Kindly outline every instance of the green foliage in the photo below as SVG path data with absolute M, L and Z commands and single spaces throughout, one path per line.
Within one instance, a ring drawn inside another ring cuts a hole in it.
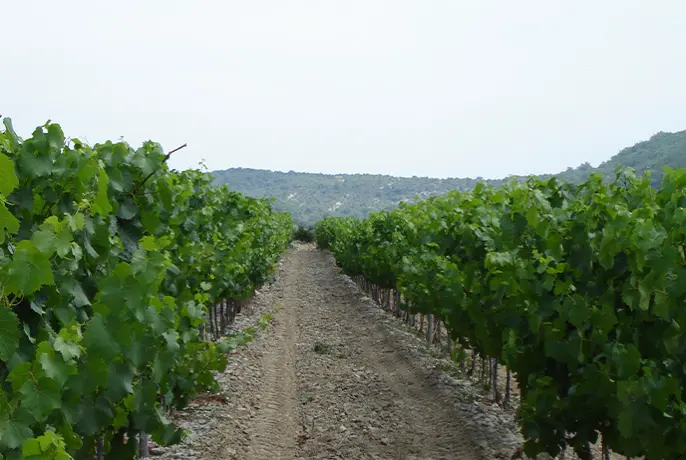
M 314 229 L 311 227 L 300 225 L 298 225 L 293 235 L 294 240 L 303 242 L 307 243 L 311 243 L 315 241 Z
M 340 225 L 340 221 L 338 218 L 326 217 L 315 225 L 314 231 L 316 244 L 319 249 L 331 249 L 335 243 L 335 240 L 338 232 L 342 232 L 348 227 Z M 358 221 L 350 221 L 351 224 Z
M 571 445 L 582 458 L 587 458 L 586 446 L 601 434 L 612 451 L 633 457 L 644 455 L 649 459 L 683 459 L 686 449 L 686 394 L 682 383 L 686 377 L 686 338 L 682 331 L 686 318 L 686 170 L 670 170 L 656 191 L 648 179 L 637 178 L 632 171 L 618 172 L 611 183 L 596 174 L 579 185 L 534 179 L 497 188 L 478 186 L 471 192 L 454 192 L 386 212 L 372 214 L 367 220 L 325 219 L 316 226 L 317 244 L 331 249 L 339 265 L 350 275 L 362 275 L 377 285 L 399 289 L 412 312 L 433 313 L 443 322 L 454 340 L 484 356 L 497 358 L 515 373 L 523 396 L 517 416 L 529 456 L 543 451 L 555 456 L 564 445 Z
M 137 150 L 124 143 L 107 142 L 90 147 L 76 140 L 67 142 L 59 125 L 50 123 L 36 129 L 30 139 L 19 140 L 7 118 L 0 134 L 0 458 L 92 458 L 98 439 L 103 440 L 108 459 L 134 458 L 134 443 L 124 444 L 124 437 L 146 431 L 159 444 L 179 442 L 184 434 L 165 417 L 165 408 L 183 408 L 197 392 L 217 388 L 213 374 L 226 366 L 225 352 L 236 344 L 236 337 L 217 343 L 202 338 L 207 309 L 223 299 L 243 299 L 272 275 L 278 257 L 290 242 L 293 225 L 289 215 L 273 212 L 269 202 L 211 185 L 211 176 L 197 171 L 169 171 L 161 146 L 149 141 Z
M 216 184 L 228 184 L 230 188 L 255 197 L 275 197 L 274 206 L 276 210 L 290 212 L 297 223 L 310 226 L 327 216 L 365 218 L 371 213 L 396 208 L 400 202 L 412 202 L 432 196 L 443 195 L 451 191 L 465 191 L 473 189 L 479 182 L 498 187 L 512 181 L 525 182 L 527 177 L 512 176 L 502 180 L 485 180 L 481 178 L 461 178 L 439 179 L 420 177 L 408 178 L 368 174 L 352 174 L 333 175 L 290 172 L 287 173 L 241 168 L 213 172 Z M 660 184 L 664 167 L 679 168 L 686 167 L 686 131 L 672 133 L 658 133 L 649 140 L 625 149 L 596 168 L 587 163 L 554 175 L 545 175 L 538 177 L 543 180 L 556 177 L 567 182 L 580 183 L 586 181 L 592 173 L 603 174 L 609 182 L 613 178 L 615 169 L 620 166 L 633 167 L 639 174 L 651 172 L 650 182 L 655 188 Z

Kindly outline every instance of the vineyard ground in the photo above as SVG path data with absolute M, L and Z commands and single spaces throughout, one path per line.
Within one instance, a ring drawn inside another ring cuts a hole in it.
M 289 459 L 397 459 L 416 460 L 510 458 L 520 441 L 512 414 L 494 404 L 478 383 L 449 372 L 450 364 L 404 327 L 401 322 L 381 310 L 362 294 L 350 279 L 340 274 L 329 254 L 316 250 L 312 245 L 296 245 L 283 257 L 275 283 L 262 289 L 238 318 L 234 327 L 245 328 L 266 312 L 275 311 L 271 325 L 252 342 L 236 351 L 227 370 L 218 377 L 222 391 L 222 398 L 201 398 L 184 411 L 175 415 L 176 421 L 193 433 L 184 443 L 158 452 L 163 459 L 240 460 Z

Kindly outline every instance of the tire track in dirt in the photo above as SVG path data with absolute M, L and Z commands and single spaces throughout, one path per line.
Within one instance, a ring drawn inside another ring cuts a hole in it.
M 297 311 L 294 307 L 293 300 L 294 284 L 287 284 L 283 298 L 283 307 L 275 314 L 272 342 L 273 352 L 266 355 L 262 362 L 263 378 L 261 388 L 261 404 L 262 410 L 257 413 L 252 425 L 247 429 L 253 434 L 249 459 L 286 459 L 293 458 L 295 451 L 295 443 L 297 427 L 297 386 L 295 374 L 295 344 L 298 333 L 296 326 Z M 284 282 L 289 283 L 291 274 Z
M 266 342 L 259 360 L 259 379 L 257 388 L 241 388 L 259 394 L 259 403 L 252 406 L 256 409 L 253 417 L 246 424 L 244 431 L 249 434 L 250 444 L 246 452 L 237 457 L 248 460 L 281 459 L 291 459 L 295 457 L 297 432 L 299 428 L 297 408 L 297 382 L 295 372 L 296 349 L 295 345 L 299 335 L 297 327 L 298 307 L 300 302 L 298 297 L 302 281 L 299 277 L 298 259 L 291 250 L 284 264 L 280 279 L 276 282 L 277 308 L 268 336 L 261 337 L 261 342 Z
M 399 354 L 394 338 L 388 335 L 381 324 L 375 323 L 373 317 L 367 318 L 361 313 L 361 322 L 372 327 L 367 328 L 368 333 L 363 333 L 364 341 L 362 347 L 364 351 L 362 357 L 371 365 L 375 366 L 394 397 L 400 399 L 406 413 L 413 415 L 410 425 L 410 436 L 403 437 L 400 445 L 405 451 L 415 453 L 422 458 L 449 459 L 478 459 L 470 433 L 465 430 L 465 424 L 461 422 L 462 416 L 453 407 L 453 398 L 442 393 L 435 375 L 414 365 L 411 359 L 405 358 Z

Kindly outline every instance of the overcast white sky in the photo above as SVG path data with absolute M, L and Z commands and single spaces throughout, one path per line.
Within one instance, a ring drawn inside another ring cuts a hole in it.
M 89 0 L 2 1 L 2 52 L 0 56 L 0 114 L 11 117 L 22 136 L 49 119 L 61 123 L 68 135 L 85 138 L 91 143 L 121 137 L 134 144 L 153 138 L 169 150 L 186 141 L 190 146 L 172 159 L 173 168 L 194 167 L 203 158 L 210 169 L 245 167 L 330 173 L 361 172 L 443 177 L 466 176 L 500 177 L 510 174 L 554 172 L 588 161 L 594 165 L 656 132 L 686 130 L 686 2 L 679 0 L 497 0 L 237 0 L 219 1 L 123 0 L 104 2 Z

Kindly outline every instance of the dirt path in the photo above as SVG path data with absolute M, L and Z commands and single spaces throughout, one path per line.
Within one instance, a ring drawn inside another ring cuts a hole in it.
M 230 368 L 218 378 L 227 402 L 195 405 L 176 418 L 194 433 L 184 444 L 163 451 L 162 458 L 219 460 L 334 459 L 411 459 L 418 460 L 503 458 L 503 454 L 493 449 L 475 421 L 476 403 L 470 387 L 457 388 L 450 384 L 436 367 L 417 357 L 421 352 L 421 342 L 393 325 L 387 315 L 372 305 L 334 265 L 330 256 L 309 246 L 296 246 L 283 260 L 278 281 L 255 298 L 253 315 L 276 308 L 272 325 L 252 343 L 240 349 L 232 358 Z M 503 437 L 510 449 L 514 439 L 508 431 Z M 502 431 L 495 417 L 494 429 Z
M 301 408 L 309 438 L 302 445 L 301 455 L 307 458 L 357 458 L 474 459 L 478 458 L 460 417 L 453 409 L 453 401 L 448 399 L 437 389 L 437 380 L 411 358 L 401 353 L 401 335 L 392 335 L 384 323 L 377 321 L 379 310 L 362 301 L 361 296 L 351 285 L 345 284 L 327 256 L 311 249 L 297 254 L 304 267 L 299 275 L 308 280 L 308 284 L 315 287 L 310 293 L 310 303 L 300 311 L 299 320 L 301 335 L 297 364 L 302 404 Z
M 264 354 L 261 364 L 261 374 L 263 378 L 260 385 L 261 403 L 258 411 L 249 428 L 252 434 L 249 452 L 243 458 L 265 459 L 284 458 L 293 458 L 296 450 L 296 438 L 299 419 L 297 411 L 297 381 L 295 373 L 296 355 L 296 342 L 299 334 L 296 323 L 297 308 L 297 293 L 302 287 L 302 280 L 288 276 L 282 281 L 285 285 L 283 297 L 284 303 L 276 317 L 270 351 Z

